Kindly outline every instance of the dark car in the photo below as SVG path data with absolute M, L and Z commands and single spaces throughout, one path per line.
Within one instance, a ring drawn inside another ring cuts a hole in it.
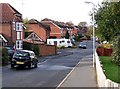
M 87 47 L 85 46 L 87 46 L 85 42 L 80 42 L 79 44 L 79 48 L 81 48 L 86 49 Z
M 36 57 L 34 52 L 33 51 L 25 50 L 18 50 L 14 53 L 11 63 L 11 68 L 13 68 L 17 66 L 27 66 L 28 68 L 32 68 L 34 66 L 36 69 L 37 67 L 38 61 Z
M 7 49 L 9 58 L 9 61 L 11 61 L 14 53 L 15 51 L 13 47 L 11 46 L 6 46 L 5 48 Z

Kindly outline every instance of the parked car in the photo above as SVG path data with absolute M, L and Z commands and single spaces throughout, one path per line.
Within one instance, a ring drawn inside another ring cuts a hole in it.
M 25 50 L 19 50 L 15 51 L 15 52 L 12 59 L 11 64 L 11 68 L 14 68 L 16 66 L 27 66 L 28 68 L 32 68 L 34 66 L 36 69 L 37 67 L 38 61 L 36 56 L 34 52 L 33 51 Z
M 81 48 L 86 49 L 87 47 L 86 43 L 84 42 L 80 42 L 79 44 L 79 48 Z
M 11 46 L 7 46 L 5 47 L 8 51 L 9 61 L 11 61 L 14 53 L 15 51 L 13 47 Z

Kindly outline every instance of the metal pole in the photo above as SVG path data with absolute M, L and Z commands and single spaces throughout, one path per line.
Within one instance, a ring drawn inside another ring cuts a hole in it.
M 95 32 L 94 19 L 94 6 L 93 8 L 93 67 L 95 67 Z
M 92 18 L 93 22 L 92 20 L 93 30 L 93 67 L 95 67 L 95 29 L 94 20 L 94 16 L 95 4 L 94 3 L 85 1 L 85 3 L 90 4 L 94 5 L 93 6 L 93 15 L 92 13 L 93 20 Z

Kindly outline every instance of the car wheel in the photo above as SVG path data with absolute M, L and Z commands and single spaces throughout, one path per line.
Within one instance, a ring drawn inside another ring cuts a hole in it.
M 15 65 L 11 64 L 11 69 L 15 68 L 14 67 L 14 66 Z
M 31 62 L 30 65 L 27 67 L 31 69 L 33 65 L 32 64 Z
M 36 68 L 38 67 L 37 63 L 33 66 Z

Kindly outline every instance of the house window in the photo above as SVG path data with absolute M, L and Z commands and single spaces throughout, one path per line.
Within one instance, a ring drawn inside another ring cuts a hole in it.
M 22 23 L 20 22 L 16 22 L 16 31 L 22 31 L 23 27 L 22 29 Z
M 17 40 L 16 43 L 16 49 L 22 49 L 23 44 L 22 46 L 22 40 Z
M 57 41 L 54 41 L 54 45 L 57 45 Z
M 67 41 L 67 43 L 70 43 L 70 41 Z

